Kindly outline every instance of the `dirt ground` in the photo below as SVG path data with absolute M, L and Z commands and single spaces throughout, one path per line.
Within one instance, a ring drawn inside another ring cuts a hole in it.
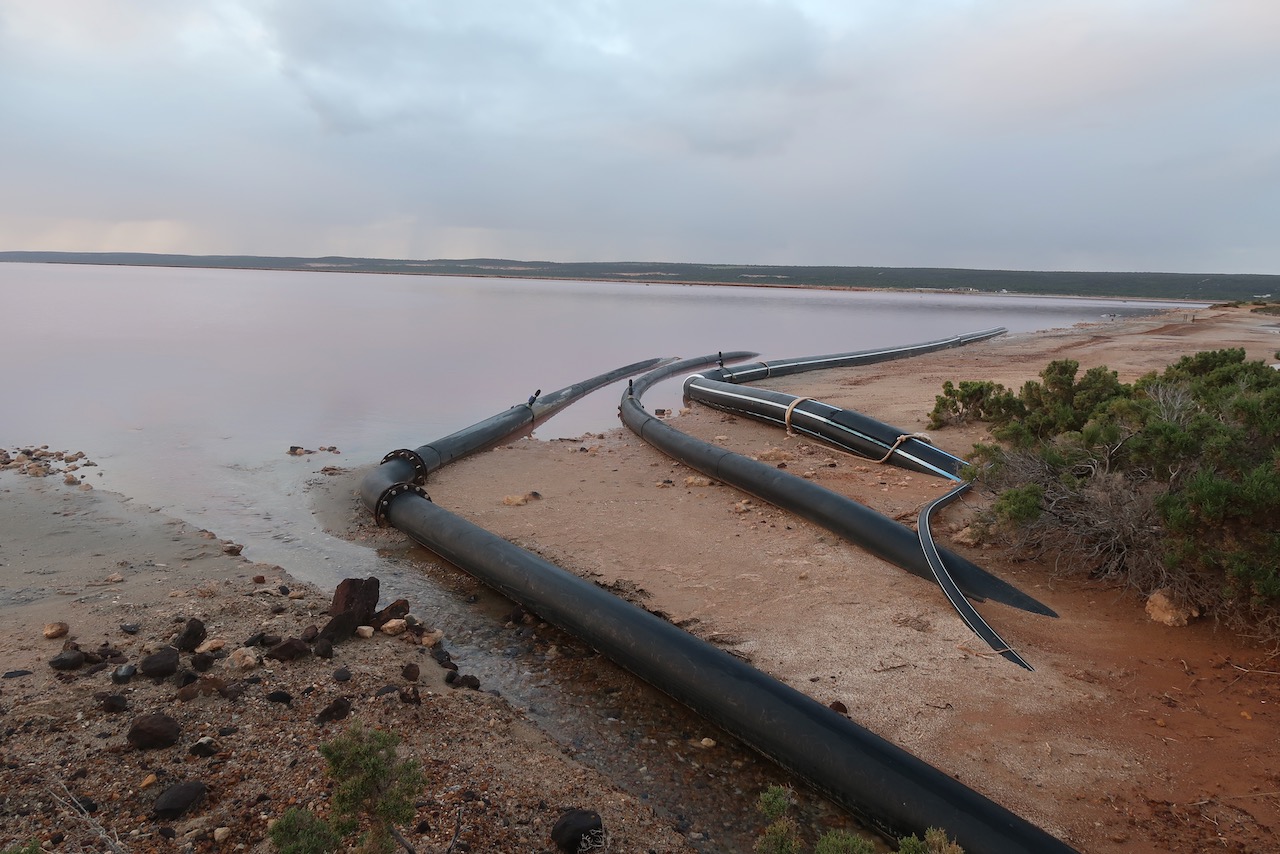
M 843 702 L 850 717 L 1086 852 L 1273 851 L 1280 824 L 1280 658 L 1202 622 L 1172 629 L 1147 620 L 1141 600 L 1108 586 L 1055 579 L 1049 568 L 953 541 L 973 506 L 950 509 L 935 523 L 938 540 L 1054 607 L 1053 620 L 990 603 L 977 606 L 984 616 L 1037 670 L 1029 673 L 986 651 L 932 585 L 728 486 L 708 484 L 622 429 L 572 440 L 512 442 L 431 475 L 432 500 L 582 576 L 607 585 L 825 703 Z M 45 639 L 44 624 L 64 620 L 82 650 L 113 648 L 130 661 L 166 645 L 192 616 L 230 651 L 258 630 L 288 637 L 324 620 L 330 593 L 296 583 L 285 570 L 230 556 L 214 535 L 53 477 L 0 476 L 0 835 L 0 844 L 38 838 L 51 851 L 108 851 L 99 832 L 121 839 L 122 851 L 265 850 L 266 826 L 292 803 L 325 809 L 326 786 L 316 745 L 339 731 L 314 719 L 337 696 L 353 699 L 352 718 L 414 735 L 404 745 L 430 772 L 412 838 L 422 851 L 545 851 L 550 827 L 564 809 L 585 804 L 601 811 L 615 851 L 692 851 L 689 840 L 634 797 L 580 763 L 499 697 L 448 685 L 428 646 L 381 634 L 339 645 L 332 660 L 265 661 L 241 672 L 220 658 L 209 672 L 241 687 L 240 695 L 178 699 L 172 679 L 112 683 L 109 668 L 53 671 L 48 663 L 68 639 Z M 904 361 L 760 383 L 858 410 L 910 432 L 921 431 L 943 379 L 995 379 L 1015 388 L 1056 357 L 1110 366 L 1127 381 L 1194 351 L 1236 345 L 1269 362 L 1280 343 L 1274 320 L 1236 309 L 1213 309 L 1001 339 Z M 908 523 L 942 483 L 831 451 L 773 428 L 698 407 L 671 419 L 673 426 L 741 453 L 774 460 Z M 377 546 L 403 536 L 357 520 L 352 493 L 361 470 L 326 479 L 318 501 L 337 533 Z M 166 711 L 182 724 L 182 740 L 167 750 L 133 750 L 124 736 L 134 715 Z M 154 816 L 156 794 L 175 781 L 205 781 L 206 800 L 176 820 Z M 963 456 L 982 432 L 968 427 L 933 432 L 934 443 Z M 96 809 L 78 817 L 60 796 L 62 784 Z M 213 758 L 196 758 L 187 748 L 205 734 L 218 741 Z M 124 694 L 128 711 L 106 712 L 100 694 Z M 266 699 L 276 689 L 292 695 L 288 706 Z M 403 666 L 421 662 L 421 675 L 409 681 Z

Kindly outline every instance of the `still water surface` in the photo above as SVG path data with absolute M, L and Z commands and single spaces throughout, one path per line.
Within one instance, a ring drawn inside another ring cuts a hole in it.
M 624 364 L 652 357 L 684 357 L 741 349 L 777 359 L 912 343 L 998 326 L 1024 332 L 1154 312 L 1187 304 L 909 292 L 854 292 L 297 272 L 109 267 L 0 263 L 0 299 L 6 316 L 0 351 L 10 391 L 0 409 L 0 445 L 82 450 L 101 465 L 93 482 L 246 545 L 246 557 L 281 564 L 300 578 L 328 587 L 344 575 L 378 575 L 387 594 L 406 597 L 447 634 L 453 655 L 486 686 L 499 689 L 566 744 L 622 781 L 627 788 L 706 834 L 697 847 L 706 851 L 750 849 L 753 795 L 780 772 L 739 747 L 689 759 L 685 740 L 708 734 L 707 725 L 564 638 L 558 664 L 541 660 L 531 639 L 501 627 L 507 604 L 459 574 L 420 556 L 383 555 L 325 534 L 312 515 L 305 488 L 322 465 L 361 466 L 375 463 L 389 450 L 427 443 L 523 401 L 537 389 L 551 391 Z M 622 383 L 593 394 L 540 426 L 534 435 L 553 439 L 616 427 Z M 678 407 L 680 382 L 676 378 L 646 394 L 647 407 Z M 287 456 L 290 445 L 339 447 L 342 455 Z

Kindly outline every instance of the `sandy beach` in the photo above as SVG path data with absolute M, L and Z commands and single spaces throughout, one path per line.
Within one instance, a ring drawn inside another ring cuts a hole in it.
M 1052 606 L 1060 618 L 1048 619 L 991 603 L 978 606 L 984 617 L 1037 668 L 1030 674 L 991 654 L 960 622 L 936 588 L 806 522 L 701 478 L 620 429 L 556 442 L 522 439 L 446 467 L 427 484 L 433 501 L 729 650 L 822 702 L 843 704 L 852 718 L 1085 852 L 1264 851 L 1280 823 L 1280 666 L 1274 656 L 1204 621 L 1175 629 L 1149 621 L 1140 598 L 1108 586 L 1057 576 L 1050 567 L 961 541 L 973 503 L 950 508 L 937 523 L 938 540 Z M 315 721 L 338 697 L 352 700 L 350 718 L 398 731 L 429 777 L 411 839 L 422 851 L 550 851 L 549 827 L 572 806 L 599 810 L 615 851 L 717 850 L 581 762 L 501 698 L 447 682 L 431 633 L 378 634 L 336 645 L 333 659 L 273 660 L 255 644 L 250 667 L 229 655 L 257 632 L 290 638 L 325 623 L 332 592 L 297 583 L 286 568 L 252 563 L 216 536 L 99 490 L 86 490 L 55 461 L 47 478 L 0 470 L 0 803 L 0 843 L 38 840 L 49 850 L 104 851 L 103 833 L 127 851 L 267 850 L 266 829 L 290 804 L 326 808 L 326 783 L 317 747 L 345 724 Z M 1084 368 L 1105 364 L 1128 381 L 1195 351 L 1244 346 L 1251 358 L 1273 362 L 1280 342 L 1275 318 L 1219 307 L 1005 338 L 903 361 L 760 383 L 863 412 L 910 432 L 922 431 L 943 380 L 993 379 L 1015 388 L 1053 359 L 1073 358 Z M 941 482 L 838 453 L 776 429 L 695 406 L 670 421 L 686 432 L 746 455 L 776 462 L 902 521 L 945 488 Z M 170 644 L 194 617 L 205 625 L 211 655 L 205 691 L 179 698 L 178 676 L 112 681 L 114 671 Z M 324 478 L 312 497 L 327 528 L 353 541 L 413 557 L 402 533 L 375 527 L 353 498 L 363 467 Z M 173 746 L 141 749 L 126 737 L 134 718 L 146 713 L 167 713 L 182 729 Z M 182 780 L 207 787 L 199 801 L 173 818 L 155 813 L 157 797 Z M 980 425 L 933 431 L 933 442 L 960 456 L 985 437 Z M 91 659 L 64 671 L 49 666 L 71 639 Z M 66 636 L 45 637 L 45 626 L 65 621 Z M 190 752 L 206 736 L 214 752 Z

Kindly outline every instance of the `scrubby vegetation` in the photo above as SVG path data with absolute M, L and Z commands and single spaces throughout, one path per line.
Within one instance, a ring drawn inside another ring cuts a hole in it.
M 989 421 L 998 445 L 976 445 L 971 474 L 995 498 L 982 522 L 987 536 L 1002 539 L 1037 559 L 1050 559 L 1058 571 L 1118 580 L 1145 594 L 1162 588 L 1174 598 L 1274 641 L 1280 639 L 1280 461 L 1280 372 L 1259 361 L 1247 361 L 1242 348 L 1197 353 L 1127 385 L 1104 366 L 1080 372 L 1076 360 L 1053 361 L 1016 393 L 990 381 L 945 383 L 930 418 L 934 427 L 966 420 Z
M 320 751 L 326 760 L 328 773 L 333 781 L 331 818 L 326 822 L 307 810 L 290 809 L 271 827 L 270 836 L 277 849 L 285 854 L 326 854 L 339 850 L 343 838 L 362 828 L 366 828 L 360 851 L 383 854 L 394 850 L 396 841 L 407 850 L 412 850 L 396 829 L 396 825 L 413 819 L 415 798 L 425 781 L 419 766 L 411 760 L 397 758 L 398 735 L 355 724 L 333 741 L 320 745 Z
M 762 791 L 757 801 L 757 809 L 768 823 L 755 845 L 756 854 L 801 854 L 805 849 L 802 843 L 799 825 L 789 814 L 792 803 L 792 791 L 783 786 L 773 785 Z M 813 854 L 875 854 L 875 845 L 868 839 L 844 830 L 837 829 L 823 833 L 814 844 Z M 963 849 L 949 840 L 945 832 L 934 827 L 926 831 L 924 841 L 913 835 L 900 839 L 897 850 L 905 854 L 964 854 Z

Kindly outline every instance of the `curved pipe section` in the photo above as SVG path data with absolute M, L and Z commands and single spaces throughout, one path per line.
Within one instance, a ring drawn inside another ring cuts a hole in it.
M 714 356 L 672 364 L 648 373 L 633 383 L 621 403 L 620 412 L 624 424 L 646 442 L 674 458 L 716 480 L 720 480 L 819 525 L 883 559 L 932 582 L 936 579 L 921 548 L 916 532 L 847 497 L 792 474 L 682 433 L 644 410 L 638 398 L 657 381 L 707 361 L 714 361 Z M 944 549 L 938 551 L 961 591 L 977 600 L 989 599 L 1041 615 L 1057 617 L 1054 610 L 955 553 Z
M 403 449 L 389 453 L 378 467 L 367 474 L 361 484 L 361 500 L 381 524 L 392 498 L 425 482 L 429 473 L 452 461 L 492 446 L 534 428 L 535 423 L 546 419 L 592 391 L 620 380 L 654 368 L 672 360 L 655 358 L 623 366 L 545 395 L 537 391 L 527 401 L 462 430 L 412 450 Z M 410 486 L 398 489 L 403 483 Z

